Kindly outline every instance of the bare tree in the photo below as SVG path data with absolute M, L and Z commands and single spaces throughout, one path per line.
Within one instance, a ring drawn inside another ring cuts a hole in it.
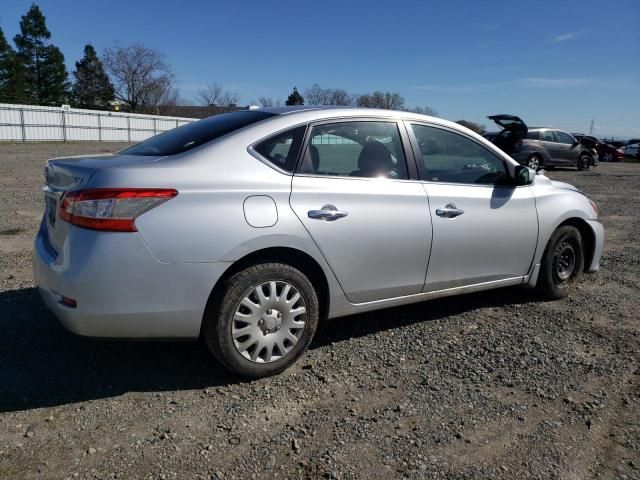
M 470 121 L 464 120 L 459 120 L 455 123 L 457 123 L 481 135 L 484 135 L 487 131 L 485 125 L 475 123 Z
M 354 96 L 350 94 L 344 89 L 336 88 L 331 91 L 330 102 L 331 105 L 342 106 L 347 106 L 354 105 L 355 101 Z
M 214 82 L 209 84 L 204 88 L 198 90 L 196 97 L 200 104 L 207 106 L 214 106 L 220 108 L 223 112 L 227 112 L 233 110 L 238 102 L 239 98 L 237 93 L 226 89 L 220 84 Z
M 398 93 L 376 91 L 371 94 L 363 94 L 358 96 L 356 100 L 357 106 L 371 108 L 377 108 L 399 110 L 404 109 L 404 98 Z
M 239 100 L 238 94 L 236 92 L 228 91 L 223 91 L 218 101 L 218 106 L 222 108 L 226 112 L 234 110 Z
M 205 106 L 213 105 L 217 105 L 220 98 L 224 90 L 222 86 L 214 82 L 209 84 L 205 87 L 197 91 L 197 101 L 201 104 Z
M 304 97 L 308 105 L 331 105 L 331 89 L 326 88 L 322 88 L 318 83 L 314 83 L 311 87 L 307 88 L 304 92 Z
M 305 102 L 310 105 L 335 105 L 342 106 L 351 105 L 355 104 L 353 96 L 343 89 L 339 88 L 324 88 L 315 82 L 311 87 L 307 88 L 304 93 Z
M 258 103 L 263 107 L 273 107 L 275 103 L 273 99 L 274 98 L 263 96 L 262 96 L 258 98 Z
M 411 108 L 407 109 L 407 111 L 425 115 L 437 117 L 438 116 L 438 112 L 434 109 L 428 106 L 418 106 Z
M 177 91 L 174 87 L 174 75 L 163 54 L 156 50 L 146 47 L 139 43 L 133 43 L 126 46 L 117 45 L 106 49 L 102 60 L 114 85 L 116 99 L 126 104 L 131 112 L 153 112 L 164 101 L 172 99 L 177 101 Z

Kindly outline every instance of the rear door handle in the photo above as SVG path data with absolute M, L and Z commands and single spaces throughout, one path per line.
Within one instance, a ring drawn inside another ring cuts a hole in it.
M 457 208 L 455 204 L 450 203 L 445 206 L 445 208 L 441 209 L 440 208 L 436 209 L 436 215 L 445 218 L 453 218 L 458 216 L 464 214 L 464 210 Z
M 329 204 L 324 206 L 319 210 L 308 210 L 308 217 L 314 219 L 320 219 L 330 221 L 336 220 L 347 216 L 349 212 L 339 210 L 334 206 Z

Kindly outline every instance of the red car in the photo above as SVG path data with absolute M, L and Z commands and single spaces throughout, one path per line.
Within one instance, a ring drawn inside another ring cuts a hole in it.
M 595 148 L 601 161 L 608 162 L 621 161 L 624 157 L 624 153 L 622 148 L 618 148 L 595 137 L 578 133 L 571 134 L 584 145 L 591 148 Z

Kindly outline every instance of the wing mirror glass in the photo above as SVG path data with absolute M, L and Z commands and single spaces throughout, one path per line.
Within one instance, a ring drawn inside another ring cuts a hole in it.
M 524 185 L 528 185 L 532 184 L 536 174 L 535 170 L 531 169 L 521 165 L 517 165 L 515 169 L 515 179 L 516 185 L 520 186 Z

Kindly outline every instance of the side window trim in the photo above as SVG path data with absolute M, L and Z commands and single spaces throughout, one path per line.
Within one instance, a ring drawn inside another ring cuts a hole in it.
M 293 176 L 297 169 L 301 160 L 301 157 L 305 149 L 305 142 L 310 129 L 308 121 L 291 126 L 289 126 L 262 138 L 254 142 L 247 147 L 247 152 L 252 156 L 268 166 L 281 173 L 289 176 Z M 280 167 L 269 159 L 265 157 L 256 150 L 256 147 L 260 144 L 268 140 L 276 137 L 288 131 L 291 131 L 301 127 L 305 127 L 305 132 L 303 136 L 301 145 L 297 153 L 293 169 L 290 171 Z
M 506 172 L 509 174 L 510 170 L 504 158 L 487 148 L 476 140 L 462 132 L 459 132 L 446 126 L 422 121 L 410 120 L 404 120 L 411 144 L 414 158 L 416 163 L 421 165 L 422 152 L 420 150 L 419 143 L 412 128 L 412 124 L 441 129 L 461 136 L 473 142 L 494 156 L 501 161 Z M 485 188 L 512 188 L 515 186 L 509 185 L 498 185 L 470 183 L 460 183 L 437 181 L 432 181 L 425 178 L 423 168 L 419 165 L 418 170 L 420 181 L 424 183 L 430 183 L 451 185 L 470 186 Z
M 354 180 L 375 180 L 374 178 L 366 177 L 358 177 L 319 175 L 304 172 L 300 171 L 309 147 L 310 137 L 313 127 L 336 123 L 359 122 L 375 122 L 392 123 L 396 125 L 402 146 L 406 164 L 408 178 L 404 179 L 385 178 L 381 180 L 402 181 L 411 181 L 419 180 L 415 160 L 406 128 L 403 124 L 403 120 L 390 117 L 373 117 L 366 116 L 362 117 L 337 117 L 313 121 L 308 123 L 303 142 L 295 169 L 293 174 L 299 176 L 305 176 L 317 178 L 349 179 Z M 415 174 L 415 178 L 411 176 Z M 378 182 L 379 178 L 375 178 Z

